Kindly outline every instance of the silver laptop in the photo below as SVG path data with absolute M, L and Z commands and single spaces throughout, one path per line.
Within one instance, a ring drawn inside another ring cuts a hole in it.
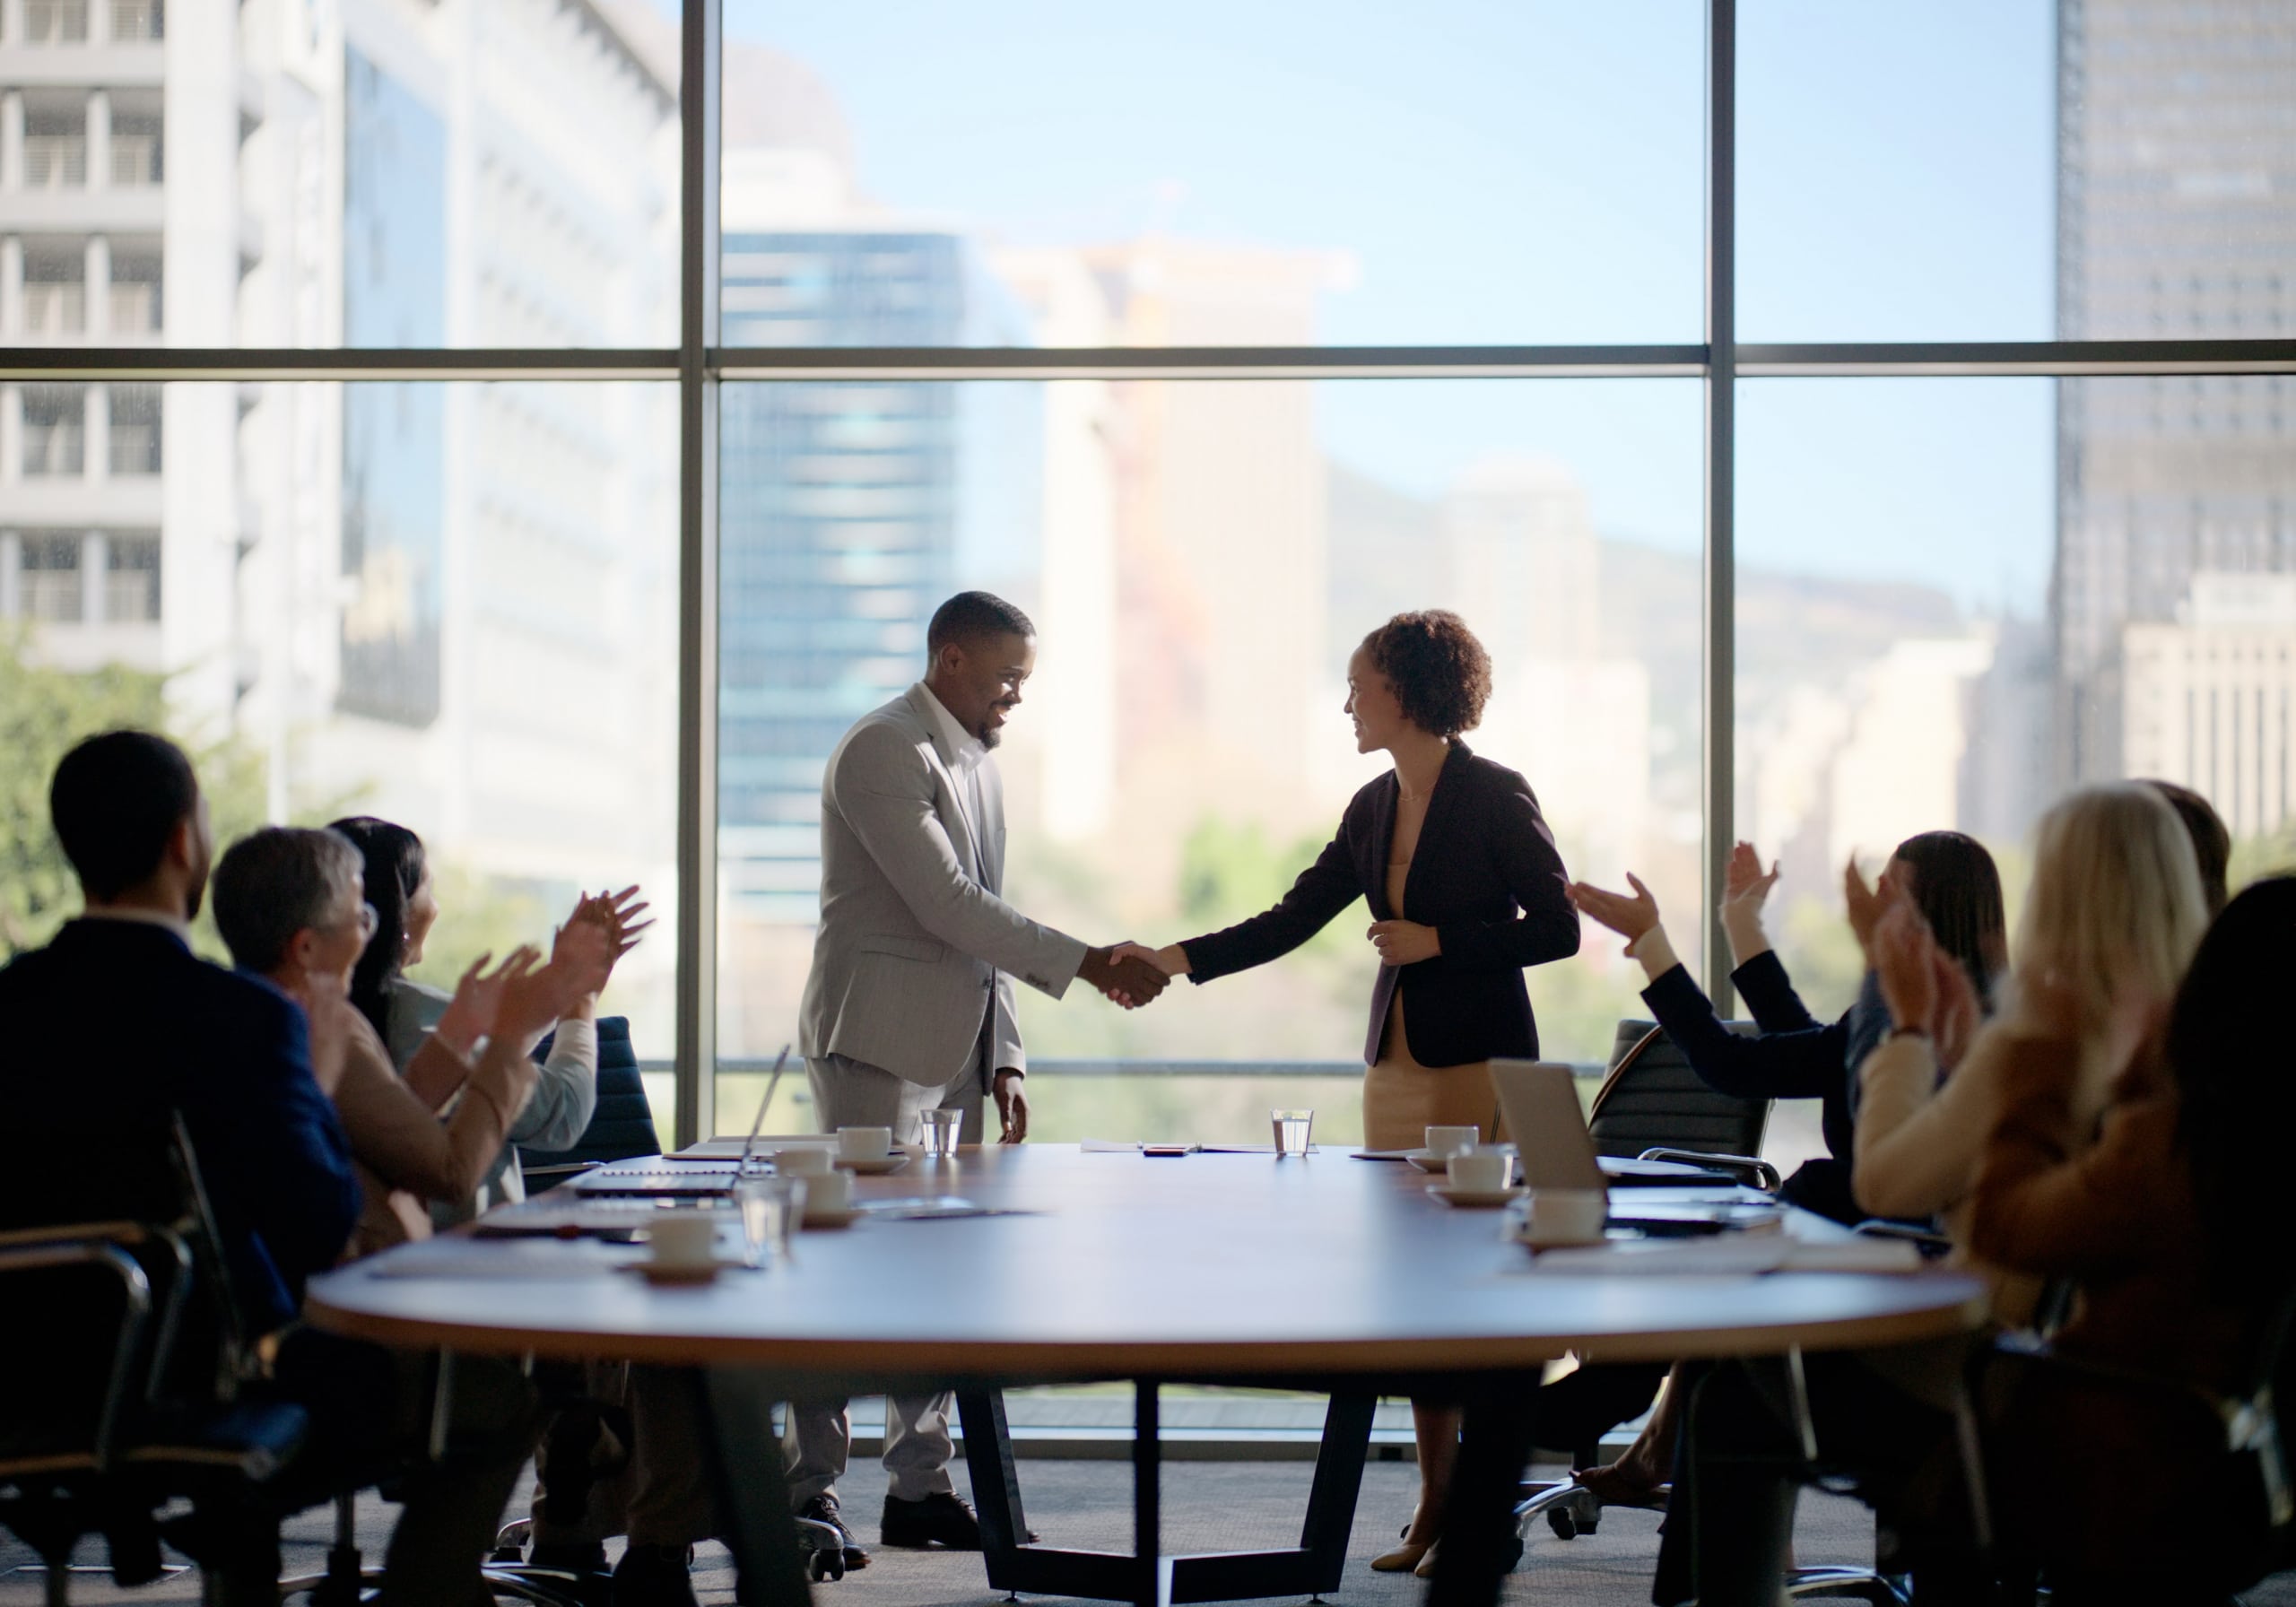
M 571 1186 L 577 1193 L 590 1196 L 637 1197 L 647 1196 L 694 1199 L 729 1194 L 747 1173 L 762 1132 L 764 1118 L 792 1048 L 786 1044 L 775 1064 L 743 1149 L 729 1168 L 724 1162 L 682 1162 L 657 1156 L 651 1165 L 605 1168 L 575 1177 Z
M 1613 1190 L 1622 1181 L 1645 1186 L 1666 1181 L 1695 1189 L 1718 1185 L 1735 1189 L 1735 1179 L 1693 1167 L 1658 1162 L 1627 1162 L 1598 1156 L 1578 1092 L 1574 1070 L 1567 1064 L 1500 1059 L 1490 1064 L 1506 1127 L 1517 1148 L 1522 1181 L 1532 1190 L 1600 1191 L 1611 1201 L 1610 1223 L 1659 1232 L 1709 1231 L 1758 1225 L 1777 1219 L 1775 1207 L 1735 1202 L 1683 1203 L 1638 1200 L 1623 1211 Z M 1636 1168 L 1623 1177 L 1612 1169 L 1623 1163 Z

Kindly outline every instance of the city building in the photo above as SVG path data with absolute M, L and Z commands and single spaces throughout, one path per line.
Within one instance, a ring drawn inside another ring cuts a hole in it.
M 2194 576 L 2187 598 L 2175 622 L 2137 622 L 2126 627 L 2121 651 L 2128 673 L 2123 751 L 2130 774 L 2173 780 L 2203 793 L 2213 802 L 2237 839 L 2277 833 L 2296 812 L 2296 794 L 2292 794 L 2292 694 L 2296 694 L 2296 574 L 2263 577 L 2204 572 Z
M 265 759 L 272 819 L 357 805 L 415 824 L 444 864 L 484 864 L 492 882 L 557 903 L 580 887 L 670 880 L 674 814 L 653 778 L 674 769 L 675 686 L 674 401 L 665 386 L 184 384 L 0 387 L 0 619 L 24 621 L 38 659 L 74 669 L 116 662 L 166 674 L 179 727 L 203 741 L 230 740 Z M 591 0 L 0 0 L 0 344 L 120 346 L 634 345 L 674 337 L 675 88 Z
M 2205 5 L 2059 1 L 2058 334 L 2066 339 L 2287 337 L 2296 324 L 2296 151 L 2287 111 L 2296 101 L 2296 13 L 2273 0 L 2235 0 Z M 2280 573 L 2296 570 L 2296 382 L 2286 376 L 2068 378 L 2059 381 L 2057 552 L 2051 598 L 2057 665 L 2057 769 L 2062 783 L 2120 776 L 2132 761 L 2120 750 L 2131 703 L 2153 701 L 2122 656 L 2126 624 L 2171 621 L 2198 572 Z

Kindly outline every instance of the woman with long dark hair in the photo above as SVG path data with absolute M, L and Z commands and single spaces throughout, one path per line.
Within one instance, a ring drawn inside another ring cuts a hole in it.
M 1565 891 L 1568 875 L 1530 786 L 1521 775 L 1470 751 L 1460 735 L 1478 724 L 1492 687 L 1488 653 L 1456 613 L 1431 611 L 1397 615 L 1367 636 L 1348 662 L 1348 702 L 1359 752 L 1387 751 L 1393 769 L 1357 791 L 1330 843 L 1276 906 L 1236 925 L 1161 949 L 1158 964 L 1198 984 L 1269 962 L 1298 948 L 1361 897 L 1375 917 L 1366 934 L 1379 956 L 1364 1047 L 1363 1131 L 1369 1147 L 1394 1151 L 1420 1145 L 1429 1125 L 1474 1125 L 1487 1141 L 1499 1132 L 1491 1059 L 1538 1057 L 1538 1039 L 1523 969 L 1577 952 L 1579 924 Z M 1422 1490 L 1403 1546 L 1374 1560 L 1377 1569 L 1429 1571 L 1457 1446 L 1459 1414 L 1448 1406 L 1413 1402 Z
M 378 1033 L 417 1095 L 438 1109 L 456 1090 L 419 1083 L 416 1051 L 431 1033 L 467 1057 L 479 1033 L 456 1008 L 456 998 L 404 974 L 422 959 L 425 942 L 440 913 L 431 869 L 420 836 L 407 828 L 374 816 L 339 819 L 330 828 L 349 838 L 364 855 L 365 900 L 376 909 L 376 929 L 352 973 L 352 1001 Z M 482 1191 L 517 1194 L 513 1161 L 517 1146 L 552 1151 L 570 1147 L 588 1125 L 596 1103 L 596 993 L 584 993 L 558 1021 L 538 1080 Z M 644 926 L 635 919 L 644 909 L 634 887 L 614 895 L 583 896 L 568 923 L 596 922 L 609 933 L 609 966 L 634 945 Z M 452 1064 L 444 1058 L 422 1064 Z

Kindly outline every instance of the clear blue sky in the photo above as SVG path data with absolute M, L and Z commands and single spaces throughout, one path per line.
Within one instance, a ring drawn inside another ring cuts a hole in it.
M 827 5 L 727 0 L 728 35 L 779 48 L 813 66 L 842 104 L 854 132 L 861 186 L 878 203 L 1009 242 L 1053 243 L 1117 239 L 1144 231 L 1346 253 L 1353 282 L 1324 298 L 1318 334 L 1329 343 L 1695 342 L 1702 331 L 1702 8 L 1688 1 L 1428 0 L 1406 11 L 1349 0 L 1178 0 L 1150 9 L 1028 0 Z M 1740 329 L 1743 339 L 2037 338 L 2052 331 L 2054 8 L 2047 0 L 1937 0 L 1912 8 L 1855 0 L 1742 0 L 1740 50 Z M 2052 439 L 2048 382 L 1766 382 L 1743 387 L 1739 533 L 1748 560 L 1831 573 L 1926 578 L 1974 603 L 2038 608 L 2052 539 Z M 1435 386 L 1331 384 L 1318 391 L 1319 426 L 1331 456 L 1398 487 L 1431 495 L 1482 450 L 1549 449 L 1578 468 L 1605 532 L 1694 547 L 1700 460 L 1694 385 L 1492 381 Z

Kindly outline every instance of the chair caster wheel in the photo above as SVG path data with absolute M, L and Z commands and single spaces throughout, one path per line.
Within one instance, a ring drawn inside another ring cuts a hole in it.
M 1548 1509 L 1546 1515 L 1550 1529 L 1558 1539 L 1568 1541 L 1575 1538 L 1580 1531 L 1579 1524 L 1566 1505 L 1559 1505 Z
M 843 1578 L 846 1569 L 841 1551 L 834 1550 L 823 1550 L 812 1552 L 809 1559 L 808 1574 L 811 1580 L 817 1583 L 839 1581 Z

